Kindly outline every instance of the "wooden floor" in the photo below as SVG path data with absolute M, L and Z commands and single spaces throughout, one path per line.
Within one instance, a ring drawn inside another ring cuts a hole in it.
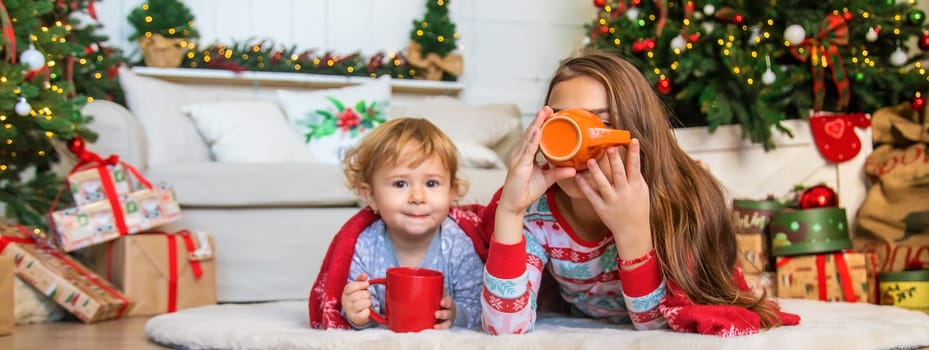
M 147 349 L 169 349 L 148 341 L 143 330 L 148 317 L 131 317 L 121 319 L 90 324 L 84 324 L 77 321 L 34 324 L 17 326 L 12 335 L 0 336 L 0 349 L 10 350 L 83 349 L 124 349 L 128 350 Z

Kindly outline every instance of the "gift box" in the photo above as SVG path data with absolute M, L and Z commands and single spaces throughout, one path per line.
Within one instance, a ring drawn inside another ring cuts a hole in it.
M 745 273 L 759 273 L 768 271 L 770 266 L 769 261 L 770 255 L 767 249 L 767 237 L 763 234 L 757 233 L 755 234 L 736 234 L 736 240 L 738 252 L 738 257 L 739 263 Z
M 876 259 L 872 253 L 854 253 L 845 251 L 833 253 L 778 258 L 776 263 L 777 277 L 777 296 L 783 298 L 794 298 L 815 299 L 827 301 L 867 302 L 877 303 L 876 264 Z
M 768 297 L 777 297 L 777 277 L 775 272 L 762 272 L 760 273 L 745 273 L 744 276 L 749 287 L 756 295 L 760 296 L 764 294 Z
M 130 300 L 112 285 L 69 256 L 58 251 L 38 244 L 29 237 L 29 230 L 19 225 L 4 225 L 0 230 L 0 254 L 13 257 L 16 275 L 54 301 L 83 322 L 88 323 L 122 317 L 130 305 Z
M 773 216 L 769 225 L 771 240 L 771 252 L 773 256 L 804 255 L 842 251 L 852 247 L 848 229 L 846 214 L 844 208 L 828 207 L 818 208 L 783 211 Z
M 181 217 L 180 208 L 172 187 L 162 183 L 121 196 L 115 207 L 111 201 L 99 201 L 86 205 L 53 212 L 50 216 L 50 225 L 55 235 L 55 242 L 65 251 L 70 252 L 81 248 L 115 239 L 121 236 L 139 232 L 175 221 Z
M 132 316 L 161 314 L 192 307 L 215 304 L 216 298 L 214 247 L 212 237 L 203 230 L 185 231 L 172 234 L 146 232 L 123 237 L 99 246 L 92 247 L 84 254 L 90 266 L 101 275 L 105 276 L 118 287 L 133 301 L 133 305 L 127 313 Z
M 0 336 L 7 335 L 12 333 L 15 325 L 15 321 L 13 303 L 14 266 L 12 257 L 0 255 Z
M 759 234 L 767 232 L 768 224 L 773 216 L 785 208 L 781 203 L 774 200 L 763 200 L 735 199 L 733 203 L 732 215 L 735 229 L 737 233 L 750 234 Z
M 126 169 L 120 162 L 113 164 L 107 164 L 79 170 L 73 172 L 67 176 L 67 182 L 76 206 L 80 206 L 90 204 L 99 201 L 104 201 L 108 199 L 107 192 L 114 193 L 118 196 L 126 194 L 130 192 L 130 185 Z M 108 192 L 107 187 L 111 187 Z
M 891 272 L 883 272 L 879 274 L 880 304 L 885 305 L 893 305 L 904 308 L 923 312 L 929 314 L 929 270 L 913 270 L 915 271 Z

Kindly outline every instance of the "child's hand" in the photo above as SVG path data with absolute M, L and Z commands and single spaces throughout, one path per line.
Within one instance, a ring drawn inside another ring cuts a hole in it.
M 452 327 L 456 316 L 456 310 L 455 303 L 449 294 L 445 294 L 440 302 L 440 309 L 435 312 L 435 317 L 438 322 L 434 325 L 434 329 L 448 329 Z
M 368 277 L 366 273 L 361 273 L 356 278 L 354 282 L 349 283 L 344 287 L 341 301 L 343 310 L 347 319 L 353 324 L 357 326 L 362 326 L 367 325 L 370 321 L 371 294 L 367 289 L 369 285 L 368 281 Z
M 620 251 L 620 256 L 626 255 L 632 258 L 643 255 L 651 249 L 650 218 L 650 198 L 648 185 L 641 173 L 640 146 L 638 139 L 633 139 L 628 146 L 624 162 L 617 147 L 609 147 L 603 164 L 593 160 L 588 160 L 589 175 L 576 177 L 578 186 L 585 195 L 602 221 L 612 233 Z

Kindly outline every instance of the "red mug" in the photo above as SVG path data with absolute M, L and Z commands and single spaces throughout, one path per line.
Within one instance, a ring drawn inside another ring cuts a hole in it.
M 628 144 L 631 140 L 629 131 L 607 128 L 598 116 L 584 109 L 566 109 L 556 113 L 542 124 L 541 131 L 540 152 L 554 165 L 562 167 L 573 167 L 579 171 L 587 169 L 587 160 L 600 157 L 608 146 L 624 144 Z
M 385 284 L 385 315 L 380 314 L 371 307 L 371 319 L 395 332 L 416 332 L 432 328 L 436 323 L 435 312 L 439 310 L 444 286 L 444 280 L 442 272 L 430 269 L 409 267 L 396 267 L 387 269 L 386 278 L 375 278 L 370 280 L 368 284 Z

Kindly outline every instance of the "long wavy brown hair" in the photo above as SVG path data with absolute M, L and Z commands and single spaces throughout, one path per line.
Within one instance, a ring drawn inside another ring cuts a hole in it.
M 629 130 L 632 136 L 641 140 L 641 170 L 650 190 L 651 234 L 662 272 L 679 286 L 694 303 L 707 305 L 737 305 L 752 310 L 761 317 L 763 328 L 770 328 L 780 324 L 776 303 L 765 295 L 759 297 L 748 291 L 741 290 L 734 280 L 737 252 L 734 229 L 723 188 L 713 175 L 701 167 L 680 148 L 672 131 L 669 111 L 640 71 L 616 53 L 607 51 L 587 50 L 578 53 L 562 62 L 551 80 L 548 91 L 549 96 L 555 84 L 579 76 L 587 76 L 600 81 L 606 89 L 609 97 L 608 106 L 615 128 Z

